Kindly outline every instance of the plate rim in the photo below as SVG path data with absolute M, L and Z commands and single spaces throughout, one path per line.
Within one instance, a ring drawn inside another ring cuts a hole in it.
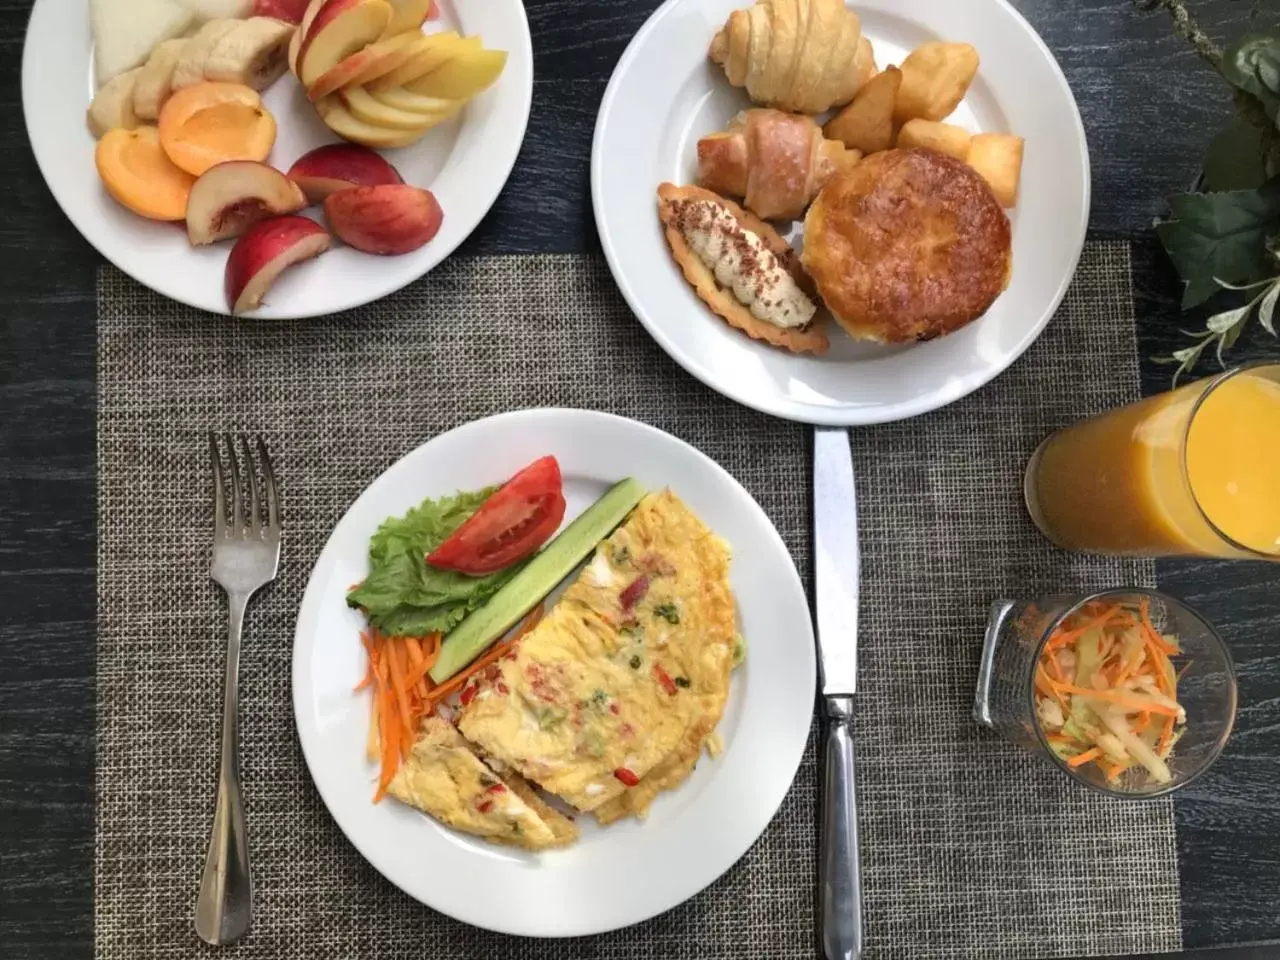
M 287 304 L 273 305 L 270 317 L 251 314 L 241 318 L 268 322 L 314 319 L 364 307 L 397 293 L 426 276 L 452 255 L 478 228 L 502 194 L 518 160 L 527 132 L 531 114 L 535 69 L 531 34 L 524 0 L 509 0 L 517 15 L 513 19 L 519 35 L 522 59 L 528 66 L 522 88 L 511 94 L 521 99 L 519 127 L 500 142 L 508 145 L 495 169 L 501 173 L 492 179 L 491 195 L 473 209 L 473 221 L 465 225 L 451 244 L 447 242 L 433 249 L 422 270 L 408 276 L 402 283 L 369 295 L 362 294 L 334 309 L 317 306 L 311 309 L 289 310 Z M 47 161 L 34 134 L 33 116 L 38 116 L 34 77 L 32 29 L 43 6 L 52 8 L 53 0 L 34 0 L 24 33 L 20 78 L 23 125 L 41 177 L 58 206 L 84 241 L 115 267 L 143 286 L 165 298 L 206 313 L 231 317 L 231 311 L 221 302 L 213 309 L 184 295 L 182 284 L 173 284 L 167 290 L 154 286 L 125 264 L 106 237 L 99 237 L 88 212 L 68 202 L 65 194 L 57 185 L 57 177 L 51 175 L 52 163 Z M 82 0 L 85 19 L 89 17 L 88 0 Z
M 1004 372 L 1032 346 L 1057 312 L 1076 274 L 1086 241 L 1091 209 L 1091 164 L 1087 138 L 1078 104 L 1058 60 L 1032 25 L 1008 0 L 987 0 L 1006 11 L 1040 51 L 1069 102 L 1082 168 L 1082 194 L 1072 260 L 1041 318 L 1029 327 L 1020 342 L 985 375 L 972 383 L 883 408 L 853 405 L 827 406 L 782 398 L 763 398 L 732 381 L 720 383 L 715 374 L 695 359 L 677 349 L 659 326 L 639 308 L 639 299 L 628 281 L 610 231 L 604 227 L 604 194 L 600 160 L 605 132 L 623 76 L 661 20 L 682 5 L 706 0 L 666 0 L 647 19 L 628 44 L 612 72 L 599 108 L 592 140 L 590 184 L 593 215 L 601 246 L 614 281 L 631 311 L 654 340 L 684 370 L 710 388 L 732 400 L 757 411 L 791 421 L 820 426 L 867 426 L 901 421 L 941 409 L 981 389 Z M 846 1 L 846 6 L 857 11 L 858 3 Z
M 316 615 L 308 610 L 318 610 L 325 593 L 315 575 L 340 548 L 336 539 L 339 528 L 375 486 L 427 447 L 459 433 L 479 429 L 495 421 L 533 421 L 564 418 L 596 421 L 649 434 L 688 452 L 706 469 L 741 492 L 748 510 L 756 514 L 775 554 L 785 559 L 786 577 L 776 588 L 787 591 L 806 615 L 796 627 L 803 634 L 801 646 L 806 674 L 816 697 L 818 672 L 816 638 L 808 595 L 793 556 L 772 520 L 752 494 L 726 468 L 691 443 L 649 423 L 608 412 L 567 407 L 533 407 L 498 413 L 463 423 L 423 441 L 380 471 L 353 499 L 330 532 L 312 567 L 298 609 L 290 655 L 290 684 L 295 728 L 308 775 L 326 810 L 347 842 L 377 873 L 416 902 L 470 926 L 502 934 L 540 939 L 557 939 L 604 934 L 632 926 L 666 913 L 691 899 L 716 882 L 744 858 L 774 820 L 792 790 L 805 755 L 814 714 L 813 700 L 805 700 L 808 723 L 785 775 L 776 782 L 783 784 L 768 816 L 736 845 L 733 857 L 697 887 L 665 899 L 655 907 L 647 907 L 623 922 L 599 925 L 588 922 L 572 929 L 550 930 L 492 921 L 482 917 L 440 907 L 384 871 L 375 858 L 351 835 L 316 776 L 313 754 L 304 735 L 303 705 L 298 692 L 305 681 L 301 651 Z

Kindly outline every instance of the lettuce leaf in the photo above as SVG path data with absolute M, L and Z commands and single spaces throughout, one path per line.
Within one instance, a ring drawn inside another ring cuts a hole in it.
M 515 575 L 522 563 L 480 578 L 428 566 L 425 559 L 483 504 L 498 487 L 490 487 L 474 492 L 463 492 L 436 500 L 427 500 L 401 517 L 385 520 L 371 539 L 369 552 L 370 572 L 364 581 L 348 592 L 347 605 L 363 610 L 370 624 L 385 634 L 419 636 L 438 631 L 446 634 Z

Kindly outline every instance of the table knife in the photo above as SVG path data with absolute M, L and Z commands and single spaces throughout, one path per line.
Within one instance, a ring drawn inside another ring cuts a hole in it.
M 856 683 L 859 582 L 859 549 L 855 485 L 850 441 L 846 429 L 817 427 L 814 436 L 814 563 L 816 590 L 816 619 L 821 689 L 823 771 L 819 875 L 819 914 L 825 960 L 856 960 L 863 950 L 863 939 L 852 720 Z

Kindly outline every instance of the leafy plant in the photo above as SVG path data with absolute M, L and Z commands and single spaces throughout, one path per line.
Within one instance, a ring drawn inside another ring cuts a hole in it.
M 1171 17 L 1175 32 L 1187 40 L 1230 86 L 1236 114 L 1211 142 L 1197 189 L 1168 198 L 1170 217 L 1155 223 L 1156 232 L 1185 285 L 1182 309 L 1194 309 L 1222 292 L 1232 296 L 1232 305 L 1210 316 L 1200 331 L 1187 332 L 1194 342 L 1163 361 L 1179 364 L 1173 381 L 1194 368 L 1211 345 L 1220 365 L 1254 315 L 1265 330 L 1275 336 L 1274 316 L 1280 293 L 1280 29 L 1257 30 L 1260 0 L 1254 0 L 1249 31 L 1222 50 L 1202 30 L 1182 0 L 1134 0 L 1141 9 L 1164 9 Z

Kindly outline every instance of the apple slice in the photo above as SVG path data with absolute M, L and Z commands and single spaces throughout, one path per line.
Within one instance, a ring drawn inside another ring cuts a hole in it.
M 228 305 L 234 314 L 243 314 L 259 307 L 266 293 L 282 272 L 290 266 L 315 257 L 332 247 L 332 238 L 321 225 L 305 217 L 294 215 L 271 218 L 255 224 L 236 243 L 229 254 L 225 274 L 225 291 Z
M 417 142 L 426 133 L 425 129 L 409 131 L 391 129 L 366 123 L 351 114 L 336 95 L 332 95 L 317 102 L 315 106 L 323 121 L 332 131 L 345 139 L 371 148 L 384 149 L 407 146 Z
M 304 12 L 308 5 L 307 0 L 254 0 L 253 9 L 253 16 L 268 17 L 294 24 L 304 22 L 305 14 Z
M 288 59 L 290 70 L 294 76 L 298 77 L 298 57 L 303 42 L 320 8 L 325 4 L 327 0 L 309 0 L 300 25 L 294 34 L 289 46 Z
M 384 34 L 384 38 L 413 31 L 418 31 L 425 22 L 434 5 L 434 0 L 391 0 L 393 8 L 393 16 Z
M 499 50 L 482 50 L 469 51 L 452 58 L 438 67 L 406 85 L 412 91 L 423 95 L 442 98 L 469 99 L 493 84 L 501 75 L 507 60 L 507 52 Z
M 335 192 L 357 186 L 372 186 L 403 183 L 402 178 L 393 166 L 381 156 L 370 149 L 352 144 L 330 144 L 311 151 L 297 160 L 288 172 L 288 178 L 298 185 L 312 203 L 319 203 Z
M 413 131 L 422 131 L 441 122 L 444 118 L 442 114 L 428 115 L 401 110 L 390 106 L 374 98 L 362 87 L 351 87 L 340 90 L 339 96 L 352 114 L 358 119 L 369 124 L 394 130 Z
M 194 245 L 204 245 L 240 236 L 256 223 L 273 216 L 295 213 L 307 206 L 307 199 L 300 185 L 267 164 L 250 161 L 229 161 L 214 166 L 198 178 L 192 188 L 186 210 L 186 220 L 190 242 Z
M 326 199 L 324 206 L 326 219 L 336 235 L 349 245 L 363 252 L 380 255 L 399 255 L 418 249 L 430 241 L 439 230 L 444 215 L 432 192 L 421 188 L 401 184 L 353 188 L 337 192 Z
M 421 35 L 418 41 L 418 52 L 403 65 L 369 84 L 375 88 L 386 89 L 404 85 L 439 67 L 453 57 L 466 50 L 483 48 L 480 38 L 464 38 L 454 32 Z
M 344 59 L 379 39 L 391 19 L 392 9 L 387 0 L 328 0 L 316 15 L 299 52 L 299 80 L 308 87 Z
M 375 99 L 390 107 L 427 116 L 448 118 L 460 111 L 465 104 L 465 100 L 448 99 L 429 97 L 415 93 L 404 87 L 397 87 L 384 90 L 369 90 L 369 94 Z
M 410 33 L 403 33 L 374 43 L 344 59 L 307 88 L 308 98 L 313 102 L 344 87 L 361 85 L 378 78 L 396 69 L 413 57 L 417 50 L 417 35 Z

